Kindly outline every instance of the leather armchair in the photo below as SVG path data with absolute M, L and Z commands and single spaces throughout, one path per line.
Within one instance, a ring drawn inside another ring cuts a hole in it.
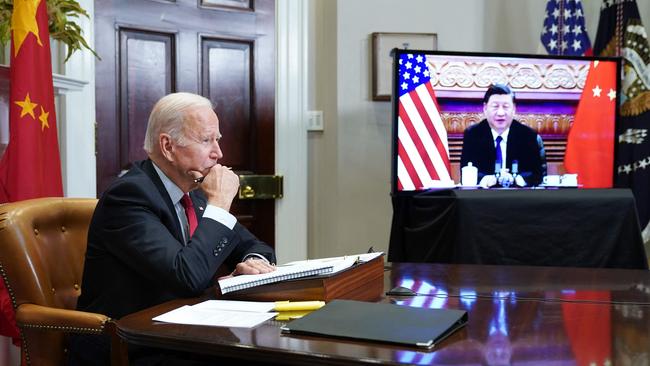
M 111 319 L 105 315 L 74 310 L 80 293 L 88 230 L 97 199 L 56 198 L 40 198 L 0 205 L 0 272 L 4 279 L 14 307 L 22 339 L 21 353 L 23 364 L 32 365 L 63 365 L 66 358 L 65 333 L 75 332 L 99 334 L 113 329 Z

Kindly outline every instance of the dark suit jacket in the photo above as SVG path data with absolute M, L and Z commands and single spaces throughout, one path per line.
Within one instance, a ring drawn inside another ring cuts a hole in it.
M 538 134 L 534 130 L 513 119 L 509 132 L 506 154 L 506 167 L 512 173 L 512 161 L 517 160 L 519 173 L 529 186 L 540 184 L 544 175 L 546 175 L 546 162 L 543 143 Z M 484 176 L 494 174 L 496 155 L 493 137 L 487 119 L 468 128 L 464 132 L 461 162 L 461 167 L 465 167 L 469 161 L 478 168 L 478 181 Z
M 81 295 L 78 301 L 78 309 L 106 314 L 114 319 L 172 299 L 199 295 L 213 284 L 215 272 L 224 263 L 232 267 L 250 253 L 258 253 L 275 263 L 274 251 L 238 223 L 232 230 L 212 219 L 200 219 L 191 241 L 184 245 L 180 224 L 171 200 L 151 161 L 147 160 L 135 163 L 128 173 L 114 182 L 103 195 L 98 204 L 90 224 Z M 206 204 L 205 196 L 198 190 L 190 193 L 198 218 L 201 218 Z

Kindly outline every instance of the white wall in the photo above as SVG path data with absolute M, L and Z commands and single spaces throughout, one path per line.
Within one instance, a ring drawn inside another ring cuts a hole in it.
M 309 58 L 310 68 L 309 108 L 323 110 L 324 132 L 310 132 L 308 139 L 308 257 L 322 257 L 325 253 L 329 253 L 330 242 L 335 239 L 339 221 L 337 217 L 339 200 L 337 196 L 338 188 L 338 172 L 337 155 L 338 137 L 337 87 L 336 76 L 338 68 L 337 63 L 337 1 L 316 0 L 310 2 L 310 22 L 312 26 L 310 33 Z
M 371 245 L 377 250 L 387 250 L 392 212 L 390 193 L 391 106 L 389 102 L 375 102 L 371 100 L 371 54 L 370 35 L 374 32 L 421 32 L 438 34 L 438 50 L 526 53 L 540 53 L 539 40 L 546 0 L 466 0 L 444 1 L 417 0 L 311 0 L 310 88 L 309 109 L 324 111 L 324 132 L 309 132 L 309 257 L 331 256 L 364 251 Z M 595 37 L 601 1 L 585 0 L 584 5 L 588 31 L 593 43 Z M 638 1 L 640 10 L 646 29 L 650 23 L 650 4 L 646 1 Z
M 441 2 L 404 0 L 332 1 L 313 1 L 316 8 L 313 15 L 314 32 L 318 34 L 312 55 L 316 75 L 312 90 L 317 96 L 310 101 L 310 108 L 324 110 L 324 132 L 310 132 L 310 151 L 309 256 L 318 257 L 364 251 L 371 245 L 380 250 L 387 250 L 392 209 L 390 202 L 390 142 L 391 136 L 390 103 L 371 101 L 371 55 L 370 34 L 374 32 L 413 32 L 438 33 L 440 49 L 480 51 L 483 43 L 482 16 L 485 2 L 480 0 L 459 0 L 460 5 L 440 11 Z M 398 3 L 401 9 L 418 9 L 407 14 L 397 14 Z M 462 32 L 458 25 L 458 19 L 464 19 Z M 468 7 L 476 10 L 468 14 Z

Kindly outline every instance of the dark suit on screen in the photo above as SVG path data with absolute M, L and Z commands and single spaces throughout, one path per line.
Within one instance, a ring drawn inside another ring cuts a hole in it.
M 198 296 L 214 284 L 215 271 L 224 263 L 234 268 L 247 254 L 256 253 L 264 256 L 271 262 L 276 262 L 272 248 L 260 241 L 238 222 L 232 230 L 217 221 L 207 218 L 201 218 L 206 204 L 206 197 L 198 190 L 190 193 L 199 221 L 191 240 L 185 246 L 179 220 L 170 197 L 150 159 L 133 164 L 128 173 L 114 182 L 103 195 L 99 201 L 90 225 L 81 294 L 77 306 L 79 310 L 102 313 L 116 319 L 137 311 L 177 298 Z M 87 353 L 93 346 L 106 341 L 92 340 L 90 347 L 86 340 L 76 344 L 76 352 Z
M 506 167 L 512 173 L 512 162 L 517 159 L 519 173 L 529 186 L 540 184 L 546 172 L 546 162 L 543 143 L 538 134 L 533 130 L 517 121 L 513 120 L 509 130 L 506 154 Z M 465 167 L 469 161 L 477 168 L 479 181 L 486 175 L 491 175 L 495 173 L 496 150 L 490 126 L 486 119 L 466 129 L 464 133 L 461 160 L 461 167 Z

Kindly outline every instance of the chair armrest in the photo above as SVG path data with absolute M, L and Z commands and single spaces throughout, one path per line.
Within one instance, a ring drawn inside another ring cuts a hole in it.
M 90 333 L 99 334 L 105 332 L 106 323 L 110 321 L 110 318 L 102 314 L 72 310 L 55 308 L 32 304 L 21 304 L 16 311 L 16 321 L 19 326 L 25 328 L 36 328 L 44 330 L 51 330 L 78 333 Z

